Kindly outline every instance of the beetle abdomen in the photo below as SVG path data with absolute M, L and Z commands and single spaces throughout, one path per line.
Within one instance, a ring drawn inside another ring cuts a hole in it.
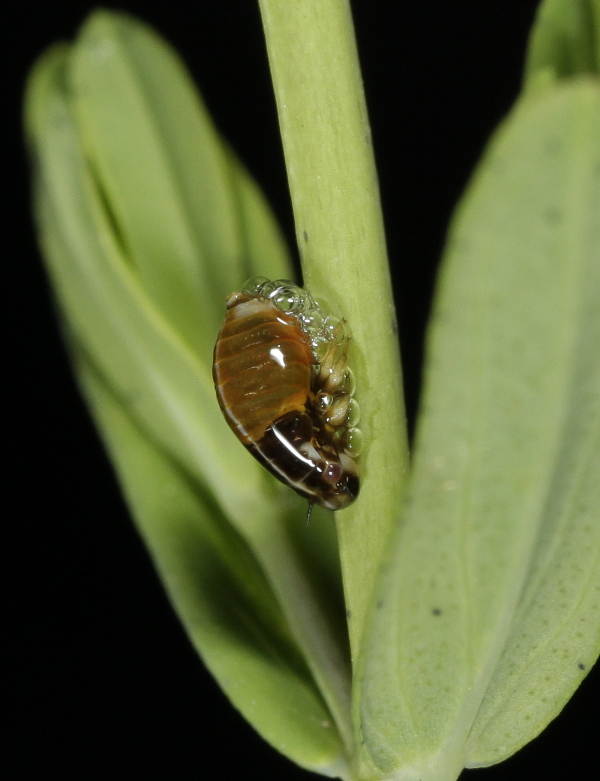
M 260 440 L 272 422 L 293 412 L 303 410 L 310 392 L 312 358 L 307 338 L 298 328 L 295 319 L 283 312 L 268 300 L 239 294 L 229 298 L 227 316 L 215 348 L 213 372 L 219 403 L 230 425 L 246 445 Z
M 353 375 L 346 365 L 349 336 L 345 321 L 325 313 L 309 294 L 288 281 L 258 278 L 249 281 L 242 292 L 231 294 L 227 300 L 227 314 L 214 350 L 213 373 L 219 403 L 230 427 L 249 450 L 272 474 L 312 502 L 331 510 L 346 508 L 359 494 L 359 481 L 355 459 L 360 450 L 362 435 L 357 427 L 359 408 L 355 400 Z

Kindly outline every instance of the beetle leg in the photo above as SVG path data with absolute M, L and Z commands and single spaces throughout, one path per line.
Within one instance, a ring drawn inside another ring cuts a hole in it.
M 346 362 L 349 339 L 345 334 L 346 326 L 345 321 L 341 320 L 336 327 L 333 333 L 334 339 L 330 345 L 320 363 L 319 371 L 317 381 L 317 386 L 321 389 L 331 392 L 335 390 L 340 385 L 346 365 Z
M 334 393 L 340 385 L 342 381 L 346 367 L 347 357 L 345 349 L 342 354 L 329 371 L 328 375 L 323 385 L 323 389 L 331 393 Z
M 348 414 L 350 399 L 349 395 L 343 394 L 336 398 L 336 400 L 328 411 L 327 416 L 327 422 L 331 427 L 336 428 L 342 425 L 345 421 Z

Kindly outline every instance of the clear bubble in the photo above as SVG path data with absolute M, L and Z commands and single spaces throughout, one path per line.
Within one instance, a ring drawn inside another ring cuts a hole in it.
M 274 290 L 281 285 L 279 282 L 267 280 L 268 281 L 264 282 L 256 293 L 264 297 L 269 298 Z
M 319 310 L 311 306 L 307 306 L 300 318 L 301 327 L 310 335 L 317 333 L 319 333 L 323 326 L 323 321 L 324 317 L 323 313 Z
M 322 336 L 331 342 L 342 344 L 348 339 L 348 331 L 346 321 L 333 315 L 328 315 L 323 318 L 323 321 L 321 331 Z
M 319 337 L 313 337 L 311 340 L 311 347 L 313 355 L 317 363 L 320 364 L 324 359 L 329 349 L 329 343 L 325 340 Z
M 258 276 L 252 278 L 247 281 L 243 287 L 243 292 L 253 295 L 260 295 L 262 289 L 265 284 L 270 284 L 270 280 L 265 277 Z
M 330 339 L 336 333 L 336 329 L 340 328 L 341 319 L 333 315 L 328 315 L 324 318 L 323 325 L 324 332 L 331 335 Z
M 304 310 L 305 304 L 305 298 L 302 291 L 298 287 L 289 285 L 280 285 L 269 294 L 270 298 L 277 307 L 288 314 L 299 314 Z
M 308 291 L 303 290 L 305 297 L 306 303 L 306 307 L 307 311 L 310 310 L 318 310 L 318 306 L 316 305 L 315 301 Z
M 284 279 L 278 279 L 270 282 L 269 289 L 269 297 L 273 297 L 278 291 L 283 290 L 287 290 L 291 292 L 296 291 L 299 293 L 302 293 L 301 289 L 296 286 L 292 281 Z
M 350 399 L 346 418 L 346 423 L 350 428 L 356 427 L 360 420 L 361 413 L 359 403 L 354 399 Z
M 345 431 L 342 439 L 346 453 L 354 458 L 361 454 L 364 444 L 364 438 L 361 430 L 354 427 Z

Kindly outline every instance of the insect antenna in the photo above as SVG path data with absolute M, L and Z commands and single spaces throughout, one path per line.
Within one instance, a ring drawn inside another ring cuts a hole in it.
M 308 503 L 307 516 L 307 525 L 309 524 L 312 512 L 315 502 L 313 501 L 309 501 Z

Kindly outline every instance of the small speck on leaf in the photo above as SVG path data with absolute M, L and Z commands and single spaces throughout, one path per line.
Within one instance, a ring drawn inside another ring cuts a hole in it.
M 544 216 L 546 222 L 550 224 L 557 224 L 561 219 L 561 212 L 556 208 L 550 208 L 545 211 Z
M 562 150 L 564 145 L 562 140 L 558 138 L 549 138 L 545 145 L 545 151 L 551 156 L 555 156 L 559 154 Z
M 472 244 L 471 241 L 464 237 L 460 236 L 454 239 L 451 246 L 452 250 L 458 254 L 465 255 L 469 254 L 472 248 Z

